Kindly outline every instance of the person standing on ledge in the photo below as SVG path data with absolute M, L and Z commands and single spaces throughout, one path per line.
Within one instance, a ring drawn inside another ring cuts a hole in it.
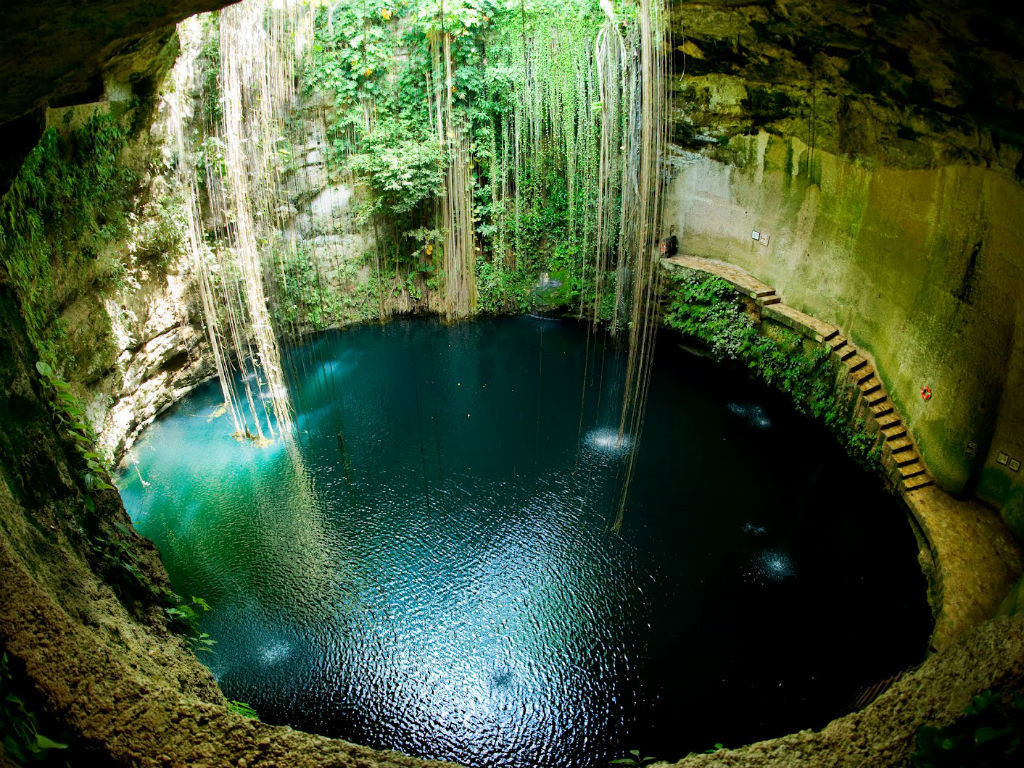
M 676 255 L 678 251 L 678 240 L 674 232 L 674 226 L 670 231 L 669 235 L 660 243 L 660 253 L 663 258 L 669 258 Z

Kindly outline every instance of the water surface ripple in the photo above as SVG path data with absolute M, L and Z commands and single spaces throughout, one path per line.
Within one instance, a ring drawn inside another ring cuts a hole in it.
M 634 748 L 670 760 L 720 741 L 733 744 L 823 724 L 848 709 L 864 687 L 920 660 L 929 626 L 913 536 L 900 507 L 843 457 L 821 429 L 796 416 L 785 402 L 741 375 L 682 352 L 670 335 L 660 339 L 646 426 L 621 534 L 610 532 L 629 443 L 617 431 L 624 359 L 613 343 L 568 323 L 518 317 L 449 326 L 419 319 L 328 333 L 285 352 L 298 432 L 295 450 L 236 442 L 217 410 L 220 388 L 211 381 L 150 427 L 134 448 L 117 482 L 137 528 L 157 543 L 177 592 L 202 596 L 214 607 L 203 626 L 218 642 L 205 658 L 228 697 L 251 703 L 265 720 L 417 755 L 497 768 L 596 768 Z

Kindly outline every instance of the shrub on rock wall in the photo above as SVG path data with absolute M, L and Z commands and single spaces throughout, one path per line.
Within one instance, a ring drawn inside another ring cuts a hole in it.
M 751 374 L 788 395 L 799 412 L 825 424 L 855 460 L 869 469 L 877 465 L 880 455 L 875 438 L 866 432 L 863 420 L 854 418 L 852 410 L 853 403 L 839 385 L 839 372 L 826 347 L 815 345 L 808 347 L 800 336 L 782 327 L 767 329 L 756 323 L 733 288 L 725 280 L 696 271 L 682 269 L 669 273 L 664 296 L 664 323 L 707 348 L 716 361 L 737 363 L 745 367 Z

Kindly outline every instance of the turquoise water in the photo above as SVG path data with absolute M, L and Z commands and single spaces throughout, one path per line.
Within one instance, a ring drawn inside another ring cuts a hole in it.
M 843 456 L 820 428 L 796 416 L 784 401 L 741 375 L 685 353 L 670 334 L 660 338 L 648 414 L 621 533 L 611 532 L 627 452 L 616 434 L 624 358 L 612 342 L 569 323 L 526 317 L 450 325 L 415 319 L 328 333 L 285 352 L 298 429 L 293 448 L 235 441 L 227 417 L 216 418 L 220 387 L 209 382 L 150 427 L 130 453 L 118 484 L 135 526 L 157 544 L 178 593 L 203 596 L 214 608 L 203 623 L 218 645 L 204 657 L 228 697 L 250 702 L 265 720 L 422 756 L 504 768 L 595 768 L 633 748 L 671 760 L 718 742 L 733 744 L 822 724 L 850 709 L 863 688 L 921 660 L 930 626 L 915 542 L 903 509 Z

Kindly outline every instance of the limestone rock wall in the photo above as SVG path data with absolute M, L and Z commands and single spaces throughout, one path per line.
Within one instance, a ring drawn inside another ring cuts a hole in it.
M 183 247 L 179 221 L 180 201 L 168 180 L 164 136 L 159 111 L 154 125 L 138 125 L 116 162 L 132 170 L 139 183 L 125 191 L 121 204 L 129 211 L 126 238 L 109 243 L 101 258 L 113 267 L 96 277 L 78 274 L 64 264 L 56 264 L 65 295 L 61 297 L 57 339 L 64 376 L 86 408 L 86 415 L 99 437 L 98 447 L 107 458 L 116 462 L 141 431 L 154 417 L 214 373 L 190 264 Z M 121 119 L 126 125 L 133 119 L 130 112 Z
M 270 309 L 285 332 L 302 333 L 420 310 L 439 311 L 441 298 L 426 288 L 423 277 L 397 275 L 394 266 L 383 262 L 378 252 L 377 239 L 372 225 L 357 216 L 360 192 L 357 179 L 328 161 L 326 127 L 333 119 L 333 99 L 319 93 L 304 96 L 294 111 L 298 134 L 293 136 L 292 160 L 282 179 L 279 271 L 270 277 L 275 284 Z
M 376 245 L 372 230 L 357 219 L 356 182 L 349 174 L 333 174 L 328 171 L 326 125 L 330 117 L 330 108 L 323 105 L 323 100 L 314 95 L 301 103 L 296 111 L 300 128 L 293 151 L 292 163 L 283 179 L 282 197 L 288 212 L 280 231 L 282 249 L 293 254 L 293 266 L 285 272 L 301 280 L 301 270 L 311 271 L 315 284 L 298 291 L 288 287 L 279 279 L 274 301 L 285 306 L 279 308 L 279 320 L 282 315 L 300 332 L 357 322 L 379 315 L 379 304 L 370 287 L 374 274 L 372 267 Z
M 170 271 L 159 268 L 139 270 L 137 288 L 104 299 L 101 310 L 109 316 L 118 354 L 113 365 L 101 379 L 86 386 L 89 415 L 97 426 L 101 449 L 116 460 L 129 448 L 141 430 L 161 412 L 215 373 L 200 315 L 194 299 L 195 287 L 188 271 L 179 266 Z
M 134 225 L 128 241 L 117 245 L 117 258 L 125 268 L 116 281 L 76 286 L 61 316 L 68 333 L 63 341 L 77 364 L 66 374 L 83 400 L 100 439 L 101 450 L 118 462 L 147 424 L 198 385 L 215 374 L 193 267 L 182 240 L 178 212 L 182 203 L 171 172 L 175 152 L 164 109 L 158 108 L 154 124 L 136 138 L 124 161 L 137 166 L 144 181 L 134 199 Z M 323 117 L 315 100 L 296 109 L 293 158 L 281 181 L 279 227 L 267 253 L 270 309 L 284 335 L 299 334 L 376 317 L 382 311 L 409 311 L 408 293 L 400 290 L 381 297 L 371 291 L 373 236 L 355 217 L 354 185 L 351 179 L 331 179 L 324 157 Z M 203 200 L 204 226 L 210 238 L 225 243 L 226 221 Z
M 952 163 L 997 166 L 1024 176 L 1024 134 L 1019 117 L 1024 97 L 1024 71 L 1019 42 L 1024 33 L 1024 10 L 991 0 L 883 0 L 866 4 L 849 0 L 762 0 L 754 3 L 731 0 L 670 0 L 675 95 L 673 133 L 676 143 L 694 149 L 765 129 L 777 135 L 797 137 L 811 146 L 865 163 L 907 168 L 935 167 Z

